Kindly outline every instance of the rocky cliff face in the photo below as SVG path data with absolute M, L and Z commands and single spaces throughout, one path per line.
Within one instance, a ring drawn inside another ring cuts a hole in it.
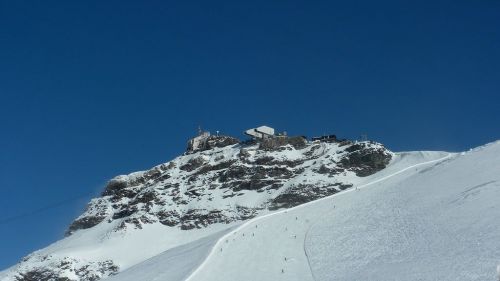
M 176 228 L 182 231 L 201 229 L 214 224 L 224 224 L 248 219 L 269 211 L 291 207 L 336 193 L 351 187 L 358 177 L 368 176 L 384 168 L 391 161 L 392 153 L 379 144 L 372 142 L 312 143 L 300 138 L 288 138 L 260 143 L 242 144 L 230 137 L 212 137 L 203 150 L 191 152 L 146 171 L 119 176 L 109 181 L 101 196 L 92 200 L 84 213 L 68 227 L 67 235 L 71 236 L 83 229 L 99 227 L 117 233 L 140 230 L 146 225 L 161 225 L 166 228 Z M 55 257 L 35 253 L 21 262 L 13 280 L 23 281 L 34 280 L 97 280 L 115 273 L 120 269 L 112 260 L 80 260 L 59 255 Z
M 218 147 L 183 156 L 147 171 L 114 178 L 107 185 L 101 197 L 94 200 L 90 203 L 85 213 L 73 222 L 68 231 L 68 235 L 79 229 L 92 227 L 102 222 L 121 220 L 116 232 L 130 227 L 139 229 L 145 224 L 160 223 L 170 227 L 179 227 L 184 230 L 203 227 L 213 223 L 224 223 L 251 218 L 258 214 L 261 210 L 287 208 L 332 194 L 352 186 L 348 179 L 353 174 L 361 177 L 370 175 L 384 168 L 391 159 L 391 154 L 378 144 L 368 142 L 354 144 L 347 142 L 342 145 L 325 143 L 307 144 L 302 138 L 298 141 L 291 138 L 290 142 L 284 141 L 273 146 L 267 142 L 254 145 L 235 145 L 230 142 L 229 146 Z

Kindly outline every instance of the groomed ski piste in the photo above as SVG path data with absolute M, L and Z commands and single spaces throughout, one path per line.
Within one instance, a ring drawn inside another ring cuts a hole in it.
M 500 197 L 500 141 L 464 153 L 428 152 L 409 152 L 397 153 L 387 168 L 355 183 L 353 188 L 324 198 L 288 209 L 266 214 L 245 222 L 226 225 L 220 224 L 208 228 L 185 233 L 172 230 L 171 234 L 157 230 L 155 225 L 143 229 L 140 236 L 128 233 L 124 237 L 128 242 L 126 248 L 117 236 L 114 243 L 106 245 L 106 249 L 79 246 L 77 253 L 98 256 L 111 251 L 131 264 L 118 274 L 105 280 L 111 281 L 162 280 L 169 281 L 297 280 L 498 280 L 497 269 L 500 264 L 500 231 L 498 204 Z M 71 239 L 96 241 L 98 230 L 79 232 L 67 242 L 58 242 L 52 246 L 74 252 Z M 140 257 L 153 252 L 151 245 L 157 245 L 160 250 L 165 243 L 173 246 L 149 259 L 140 261 Z M 7 271 L 0 272 L 0 280 L 8 280 Z
M 498 204 L 500 197 L 500 141 L 463 153 L 457 154 L 441 152 L 414 152 L 398 153 L 387 168 L 365 179 L 352 189 L 289 209 L 257 217 L 240 225 L 165 252 L 153 258 L 132 267 L 109 279 L 115 281 L 148 280 L 190 281 L 273 280 L 497 280 L 497 267 L 500 263 L 500 229 Z

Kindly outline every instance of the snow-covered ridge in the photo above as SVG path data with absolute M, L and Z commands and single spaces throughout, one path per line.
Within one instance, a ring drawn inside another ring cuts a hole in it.
M 228 241 L 231 237 L 240 233 L 251 232 L 253 238 L 255 234 L 253 228 L 257 229 L 259 224 L 264 223 L 269 219 L 283 214 L 293 213 L 293 212 L 319 203 L 326 200 L 330 200 L 336 195 L 332 195 L 317 200 L 306 203 L 287 209 L 261 216 L 246 222 L 233 231 L 219 238 L 212 248 L 209 254 L 206 258 L 185 280 L 188 281 L 195 280 L 208 265 L 217 253 L 217 249 L 223 249 L 225 241 Z M 437 159 L 423 162 L 406 167 L 382 177 L 379 177 L 375 180 L 356 186 L 356 189 L 351 189 L 343 193 L 345 193 L 360 190 L 388 179 L 399 175 L 411 169 L 443 161 L 452 157 L 452 155 L 450 154 Z M 293 238 L 296 239 L 296 234 L 293 234 Z M 285 231 L 288 231 L 288 227 L 285 227 Z M 296 221 L 298 221 L 298 216 L 296 216 Z
M 208 256 L 185 278 L 167 278 L 160 267 L 153 267 L 156 276 L 161 276 L 169 280 L 205 281 L 254 280 L 298 280 L 302 281 L 357 280 L 411 281 L 416 280 L 469 280 L 473 281 L 496 280 L 500 255 L 500 224 L 498 220 L 498 202 L 500 194 L 500 143 L 496 142 L 461 154 L 419 153 L 398 153 L 387 168 L 369 177 L 354 189 L 267 216 L 263 216 L 247 223 L 219 239 Z M 115 277 L 113 281 L 130 281 L 131 276 L 125 273 Z M 139 265 L 135 270 L 136 274 L 140 273 Z M 428 160 L 420 163 L 423 157 Z M 418 162 L 408 166 L 413 161 Z
M 105 219 L 90 227 L 74 229 L 70 236 L 29 256 L 21 263 L 0 274 L 1 281 L 22 280 L 96 280 L 110 276 L 109 281 L 162 280 L 176 281 L 283 280 L 317 281 L 338 280 L 445 280 L 496 280 L 500 254 L 500 229 L 497 208 L 500 197 L 500 141 L 463 153 L 429 152 L 424 151 L 393 153 L 374 143 L 356 145 L 351 143 L 309 144 L 299 148 L 287 145 L 275 150 L 263 150 L 251 145 L 223 147 L 181 156 L 169 162 L 147 171 L 116 178 L 97 200 L 88 206 L 108 206 Z M 239 204 L 255 211 L 253 219 L 237 219 L 225 221 L 205 221 L 196 216 L 186 217 L 171 226 L 162 223 L 145 201 L 128 216 L 139 218 L 140 226 L 126 221 L 127 217 L 113 218 L 125 205 L 114 205 L 113 199 L 117 191 L 126 194 L 140 190 L 131 198 L 125 197 L 118 200 L 133 200 L 154 186 L 161 187 L 168 182 L 153 179 L 170 173 L 179 180 L 179 193 L 189 192 L 190 185 L 196 182 L 216 178 L 217 189 L 197 187 L 201 199 L 188 197 L 187 204 L 179 204 L 179 211 L 205 206 L 223 209 Z M 390 155 L 390 160 L 384 168 L 366 176 L 360 177 L 379 163 L 382 155 Z M 225 193 L 208 200 L 207 193 L 224 189 L 244 195 L 221 198 Z M 267 189 L 275 183 L 302 185 L 302 192 L 294 193 L 294 188 Z M 339 183 L 353 186 L 344 192 L 329 192 L 329 187 L 336 189 Z M 236 161 L 220 169 L 220 164 L 228 160 L 220 157 L 221 152 Z M 275 168 L 286 167 L 292 177 L 282 178 L 283 171 L 275 172 Z M 252 185 L 245 184 L 253 175 L 263 175 Z M 144 222 L 140 216 L 147 216 L 158 221 Z M 275 210 L 276 201 L 288 203 Z M 79 218 L 92 217 L 95 213 L 87 212 Z M 125 186 L 113 186 L 113 182 L 127 182 Z M 231 175 L 236 170 L 237 177 L 232 178 L 224 173 Z M 239 189 L 256 185 L 257 189 Z M 152 177 L 160 167 L 163 172 Z M 305 196 L 315 201 L 302 201 Z M 262 180 L 269 185 L 260 186 Z M 229 181 L 231 185 L 223 187 Z
M 17 265 L 3 273 L 3 280 L 98 280 L 114 274 L 165 251 L 224 230 L 245 220 L 280 209 L 288 208 L 331 195 L 351 187 L 365 177 L 384 169 L 395 155 L 380 144 L 372 142 L 353 143 L 346 141 L 341 143 L 307 142 L 300 138 L 292 139 L 288 142 L 261 147 L 257 144 L 233 144 L 222 146 L 215 146 L 210 149 L 180 156 L 169 162 L 157 166 L 149 170 L 116 177 L 110 181 L 99 198 L 92 199 L 84 213 L 69 227 L 68 237 L 28 256 Z
M 362 280 L 406 281 L 421 280 L 468 280 L 472 281 L 497 280 L 500 251 L 500 227 L 497 210 L 500 197 L 500 141 L 463 153 L 417 152 L 405 153 L 396 153 L 387 168 L 361 180 L 353 189 L 295 207 L 261 216 L 248 221 L 236 228 L 185 245 L 173 251 L 167 251 L 144 263 L 138 264 L 110 279 L 114 281 L 153 280 L 188 281 L 276 280 L 299 281 Z
M 243 146 L 237 145 L 213 149 L 179 157 L 170 162 L 157 166 L 150 170 L 117 177 L 111 180 L 103 193 L 104 197 L 93 200 L 86 211 L 70 226 L 69 235 L 76 230 L 89 228 L 105 220 L 115 220 L 122 219 L 116 230 L 133 227 L 140 228 L 144 225 L 159 222 L 168 226 L 178 226 L 184 230 L 204 227 L 213 223 L 225 223 L 254 217 L 260 210 L 286 208 L 332 194 L 352 186 L 352 179 L 361 176 L 366 176 L 384 168 L 390 161 L 392 154 L 379 144 L 367 142 L 354 144 L 325 143 L 305 144 L 299 150 L 290 145 L 281 147 L 274 151 L 261 150 L 258 145 Z
M 228 232 L 220 233 L 208 240 L 200 240 L 183 246 L 173 251 L 169 250 L 143 263 L 138 264 L 110 279 L 114 281 L 131 281 L 146 278 L 145 280 L 206 280 L 261 280 L 309 280 L 311 274 L 303 250 L 303 243 L 308 232 L 308 227 L 312 224 L 320 224 L 329 217 L 331 207 L 336 208 L 331 203 L 334 197 L 341 197 L 348 193 L 352 193 L 356 197 L 357 192 L 389 180 L 394 177 L 407 178 L 413 174 L 422 172 L 455 157 L 455 154 L 439 152 L 413 152 L 409 153 L 397 153 L 387 168 L 371 176 L 362 179 L 354 189 L 294 207 L 257 217 Z M 295 212 L 311 210 L 308 217 L 297 216 Z M 316 208 L 318 204 L 328 207 L 326 209 Z M 219 260 L 222 256 L 229 259 Z M 288 263 L 288 267 L 283 267 L 284 263 Z M 195 248 L 201 243 L 203 247 Z M 170 270 L 175 267 L 179 270 Z M 281 271 L 286 269 L 286 274 Z

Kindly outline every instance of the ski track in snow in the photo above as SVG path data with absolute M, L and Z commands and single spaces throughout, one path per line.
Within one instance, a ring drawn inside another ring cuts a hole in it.
M 205 259 L 207 251 L 216 241 L 216 237 L 222 235 L 219 233 L 224 233 L 231 232 L 232 228 L 229 228 L 187 244 L 172 248 L 161 254 L 146 260 L 120 273 L 120 274 L 107 279 L 105 280 L 114 281 L 125 281 L 148 280 L 152 281 L 165 280 L 181 280 L 190 274 L 190 268 Z M 162 270 L 160 271 L 154 266 L 157 264 L 162 264 Z M 144 268 L 148 269 L 145 275 Z
M 281 214 L 298 209 L 323 201 L 330 199 L 334 197 L 365 188 L 375 184 L 381 182 L 410 170 L 418 167 L 440 162 L 445 161 L 456 155 L 451 153 L 446 156 L 441 158 L 412 165 L 393 173 L 373 181 L 335 194 L 309 202 L 287 209 L 257 217 L 246 222 L 240 225 L 240 226 L 221 237 L 213 246 L 210 251 L 210 252 L 199 266 L 184 280 L 187 281 L 191 281 L 206 265 L 212 256 L 216 253 L 216 249 L 220 247 L 223 242 L 236 232 L 240 231 L 249 225 L 270 217 Z M 313 273 L 307 253 L 305 247 L 304 250 L 308 263 L 308 266 L 310 270 L 313 280 L 316 280 Z M 305 241 L 307 237 L 307 231 L 304 240 Z
M 315 281 L 317 280 L 314 274 L 314 272 L 312 268 L 309 256 L 308 252 L 307 254 L 306 242 L 309 232 L 316 223 L 314 223 L 310 226 L 309 226 L 304 236 L 303 243 L 303 249 L 308 265 L 308 267 L 309 269 L 313 280 Z

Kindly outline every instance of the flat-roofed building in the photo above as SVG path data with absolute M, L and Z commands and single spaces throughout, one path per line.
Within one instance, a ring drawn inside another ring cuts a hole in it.
M 264 125 L 256 128 L 249 129 L 245 131 L 245 134 L 255 139 L 262 139 L 271 138 L 275 136 L 275 132 L 274 128 L 269 127 Z

